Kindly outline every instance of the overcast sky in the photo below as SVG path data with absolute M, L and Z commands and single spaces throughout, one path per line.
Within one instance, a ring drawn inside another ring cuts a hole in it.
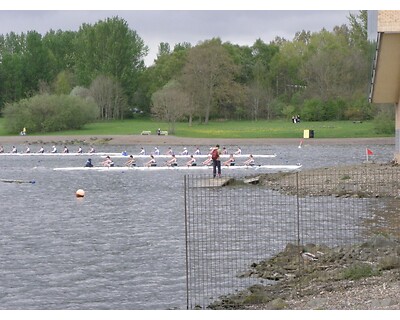
M 68 30 L 77 31 L 83 23 L 93 24 L 108 17 L 117 16 L 126 20 L 130 28 L 138 33 L 150 50 L 148 57 L 145 59 L 146 65 L 152 64 L 156 56 L 160 42 L 168 42 L 172 49 L 176 43 L 187 42 L 195 45 L 200 41 L 218 37 L 224 42 L 242 45 L 251 45 L 259 38 L 268 43 L 278 36 L 291 40 L 296 32 L 303 30 L 317 32 L 324 28 L 330 31 L 337 25 L 348 24 L 349 13 L 358 14 L 357 6 L 350 9 L 341 9 L 301 10 L 294 6 L 289 7 L 297 10 L 284 10 L 250 5 L 254 0 L 239 1 L 229 0 L 229 4 L 248 3 L 245 10 L 235 5 L 225 6 L 230 10 L 222 10 L 211 5 L 192 8 L 185 6 L 181 3 L 189 4 L 191 0 L 181 1 L 162 0 L 156 7 L 121 7 L 118 0 L 107 2 L 106 6 L 100 1 L 96 3 L 96 9 L 102 9 L 97 11 L 83 9 L 79 6 L 40 7 L 41 0 L 35 0 L 35 10 L 31 10 L 32 1 L 15 0 L 11 3 L 26 2 L 23 6 L 16 7 L 0 5 L 0 34 L 4 35 L 12 31 L 19 33 L 34 30 L 43 35 L 51 29 L 56 30 L 60 29 L 64 31 Z M 224 4 L 225 0 L 216 0 L 211 3 Z M 146 4 L 159 1 L 148 0 Z M 77 1 L 69 0 L 70 4 Z M 108 10 L 114 8 L 123 10 Z M 283 4 L 287 0 L 281 0 Z

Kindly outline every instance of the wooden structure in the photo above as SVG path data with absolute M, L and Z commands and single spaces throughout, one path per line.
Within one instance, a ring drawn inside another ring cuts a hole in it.
M 377 30 L 377 42 L 373 66 L 369 98 L 370 102 L 378 104 L 394 104 L 396 111 L 396 136 L 395 140 L 396 144 L 394 157 L 397 162 L 400 162 L 400 11 L 396 10 L 385 10 L 378 11 L 376 16 L 377 22 L 376 26 Z

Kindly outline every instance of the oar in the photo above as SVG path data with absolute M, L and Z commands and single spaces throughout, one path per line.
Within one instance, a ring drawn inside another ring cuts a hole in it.
M 23 180 L 7 179 L 0 179 L 1 182 L 10 183 L 26 183 L 35 184 L 35 180 Z

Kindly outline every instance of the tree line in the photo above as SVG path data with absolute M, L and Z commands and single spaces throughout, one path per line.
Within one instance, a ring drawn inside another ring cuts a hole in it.
M 339 120 L 350 119 L 361 120 L 374 118 L 377 110 L 366 100 L 370 78 L 371 53 L 375 46 L 367 41 L 367 11 L 360 11 L 358 15 L 349 14 L 348 25 L 337 26 L 331 31 L 323 29 L 319 32 L 299 31 L 291 41 L 277 36 L 270 44 L 257 38 L 252 46 L 242 46 L 222 41 L 218 38 L 203 40 L 196 44 L 180 43 L 171 48 L 168 43 L 160 43 L 157 56 L 152 66 L 146 67 L 143 60 L 148 52 L 148 48 L 138 34 L 121 17 L 112 17 L 93 24 L 82 24 L 78 31 L 51 30 L 42 36 L 34 30 L 26 33 L 0 35 L 0 109 L 5 111 L 9 108 L 18 109 L 20 100 L 28 100 L 37 95 L 71 95 L 93 100 L 97 107 L 96 118 L 106 120 L 133 117 L 136 110 L 169 122 L 172 132 L 177 121 L 206 123 L 211 119 L 264 119 L 289 118 L 300 113 L 303 120 Z M 2 112 L 9 115 L 17 112 Z

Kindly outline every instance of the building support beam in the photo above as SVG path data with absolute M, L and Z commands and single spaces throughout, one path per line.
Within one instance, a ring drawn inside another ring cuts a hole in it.
M 400 163 L 400 98 L 399 96 L 399 100 L 396 104 L 395 102 L 395 150 L 394 159 L 396 163 Z

